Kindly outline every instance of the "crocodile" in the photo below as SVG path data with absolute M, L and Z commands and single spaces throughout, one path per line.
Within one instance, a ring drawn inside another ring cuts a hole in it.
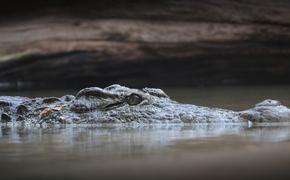
M 53 97 L 33 98 L 14 96 L 0 96 L 0 106 L 1 124 L 5 124 L 9 123 L 16 124 L 85 124 L 112 123 L 127 123 L 131 122 L 138 123 L 231 123 L 252 122 L 256 123 L 267 122 L 290 122 L 290 109 L 276 100 L 267 99 L 257 104 L 252 108 L 242 111 L 236 111 L 218 108 L 205 107 L 188 104 L 182 104 L 170 99 L 170 98 L 162 89 L 152 88 L 134 89 L 115 84 L 105 88 L 91 87 L 80 90 L 76 95 L 67 95 L 60 97 Z

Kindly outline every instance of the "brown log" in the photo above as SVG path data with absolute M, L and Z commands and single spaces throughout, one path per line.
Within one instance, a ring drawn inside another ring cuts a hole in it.
M 166 85 L 170 86 L 183 85 L 218 84 L 245 84 L 290 83 L 290 75 L 290 2 L 286 0 L 242 0 L 238 1 L 222 0 L 158 0 L 152 1 L 60 1 L 54 3 L 18 4 L 2 11 L 0 21 L 0 82 L 14 82 L 17 86 L 28 83 L 59 85 L 69 81 L 84 86 L 93 84 L 102 86 L 113 83 L 120 83 L 136 86 L 152 85 L 153 86 Z

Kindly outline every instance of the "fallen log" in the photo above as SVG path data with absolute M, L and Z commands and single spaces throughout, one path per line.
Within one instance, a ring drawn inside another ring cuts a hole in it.
M 104 86 L 114 83 L 119 83 L 131 86 L 186 86 L 232 84 L 264 84 L 269 83 L 284 84 L 290 82 L 290 60 L 290 3 L 286 0 L 267 1 L 253 0 L 234 1 L 226 0 L 217 1 L 211 0 L 200 1 L 180 0 L 159 0 L 151 2 L 139 1 L 63 1 L 46 3 L 18 4 L 0 12 L 6 17 L 0 19 L 0 82 L 9 84 L 14 87 L 20 87 L 28 85 L 49 87 L 74 85 L 79 86 L 97 85 Z

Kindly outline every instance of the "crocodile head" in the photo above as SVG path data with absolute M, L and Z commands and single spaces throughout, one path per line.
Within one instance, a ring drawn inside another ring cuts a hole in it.
M 161 89 L 149 88 L 143 88 L 142 90 L 136 89 L 131 89 L 123 86 L 117 85 L 112 85 L 103 89 L 96 87 L 85 88 L 78 92 L 75 98 L 71 103 L 70 110 L 75 113 L 78 118 L 93 122 L 128 122 L 135 121 L 140 122 L 173 121 L 178 121 L 179 119 L 174 111 L 173 107 L 177 104 L 176 102 L 171 100 Z
M 24 122 L 40 124 L 44 123 L 53 124 L 82 123 L 87 123 L 91 124 L 100 123 L 125 123 L 130 122 L 153 123 L 208 123 L 241 122 L 253 121 L 254 122 L 290 121 L 290 109 L 279 102 L 274 100 L 266 100 L 256 105 L 255 107 L 245 111 L 237 112 L 224 109 L 204 107 L 187 104 L 182 104 L 172 100 L 160 89 L 151 88 L 133 89 L 118 85 L 112 85 L 105 88 L 92 87 L 83 89 L 76 94 L 76 96 L 68 95 L 58 98 L 54 97 L 42 98 L 36 98 L 32 99 L 23 97 L 0 97 L 0 115 L 1 122 Z

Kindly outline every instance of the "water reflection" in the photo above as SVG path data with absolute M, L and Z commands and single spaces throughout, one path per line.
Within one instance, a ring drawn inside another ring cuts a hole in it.
M 277 123 L 278 124 L 259 125 L 237 124 L 200 124 L 196 125 L 188 124 L 173 124 L 129 125 L 85 125 L 81 126 L 69 125 L 59 127 L 51 128 L 28 127 L 14 126 L 1 126 L 0 131 L 0 143 L 40 143 L 44 140 L 50 139 L 54 142 L 58 142 L 60 141 L 66 144 L 88 143 L 90 142 L 99 143 L 104 140 L 109 143 L 121 141 L 119 142 L 126 143 L 133 142 L 159 144 L 165 144 L 172 140 L 181 139 L 198 138 L 202 138 L 225 135 L 229 134 L 233 135 L 234 134 L 239 136 L 246 137 L 250 140 L 280 141 L 289 140 L 290 136 L 290 128 L 289 124 L 285 124 Z
M 211 143 L 212 137 L 218 137 L 220 140 L 227 141 L 229 137 L 234 138 L 237 145 L 243 138 L 243 143 L 262 142 L 274 142 L 289 141 L 290 137 L 290 126 L 286 125 L 249 126 L 244 124 L 208 124 L 206 125 L 141 125 L 137 126 L 115 125 L 98 126 L 94 125 L 87 125 L 82 127 L 68 126 L 53 128 L 43 129 L 36 127 L 16 127 L 2 126 L 0 133 L 0 157 L 2 160 L 15 161 L 32 159 L 37 160 L 69 159 L 86 159 L 95 158 L 99 159 L 118 158 L 124 158 L 133 156 L 144 156 L 148 155 L 153 156 L 164 152 L 165 147 L 169 146 L 174 142 L 180 140 L 195 139 L 199 141 L 203 139 L 203 143 Z

